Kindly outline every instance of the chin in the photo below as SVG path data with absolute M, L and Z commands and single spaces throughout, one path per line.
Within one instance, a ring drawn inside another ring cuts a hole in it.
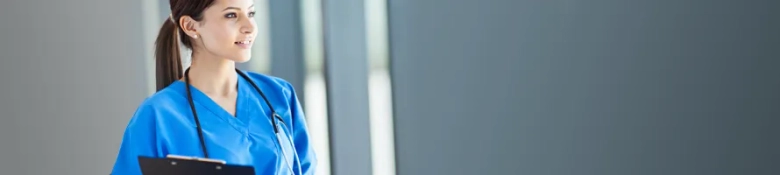
M 244 63 L 250 61 L 250 57 L 238 57 L 235 59 L 233 59 L 234 62 L 239 63 Z
M 238 54 L 240 55 L 236 55 L 230 58 L 234 58 L 232 60 L 237 63 L 243 63 L 247 62 L 251 60 L 251 55 L 249 54 Z

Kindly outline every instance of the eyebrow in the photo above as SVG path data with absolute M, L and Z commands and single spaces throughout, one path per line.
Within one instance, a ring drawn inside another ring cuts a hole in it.
M 238 7 L 228 7 L 223 10 L 223 11 L 230 10 L 228 9 L 242 10 Z M 252 8 L 254 5 L 255 4 L 251 5 L 247 8 Z

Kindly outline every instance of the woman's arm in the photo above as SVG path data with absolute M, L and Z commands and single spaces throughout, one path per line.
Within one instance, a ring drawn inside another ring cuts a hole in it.
M 116 160 L 111 175 L 142 175 L 138 163 L 138 156 L 143 156 L 158 157 L 157 154 L 161 148 L 157 141 L 157 132 L 155 110 L 150 106 L 141 106 L 136 111 L 126 128 L 124 133 Z
M 306 175 L 310 175 L 315 173 L 316 166 L 317 160 L 314 150 L 311 144 L 310 137 L 304 113 L 297 96 L 295 90 L 291 84 L 287 83 L 287 88 L 290 90 L 291 94 L 288 101 L 289 101 L 291 117 L 292 117 L 293 136 L 295 147 L 298 157 L 300 161 L 300 165 L 302 174 Z M 295 167 L 299 166 L 296 162 Z

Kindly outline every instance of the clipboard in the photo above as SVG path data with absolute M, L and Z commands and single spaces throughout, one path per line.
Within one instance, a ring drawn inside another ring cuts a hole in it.
M 207 159 L 173 155 L 168 155 L 167 157 L 161 158 L 142 156 L 138 156 L 138 159 L 141 171 L 143 175 L 255 175 L 254 168 L 250 166 L 236 165 L 230 165 L 221 160 Z

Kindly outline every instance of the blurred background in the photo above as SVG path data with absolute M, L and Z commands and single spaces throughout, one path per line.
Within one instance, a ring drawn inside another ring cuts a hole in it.
M 240 64 L 240 68 L 281 77 L 293 83 L 302 101 L 319 159 L 318 175 L 526 174 L 541 175 L 675 175 L 712 174 L 780 175 L 780 12 L 780 0 L 313 0 L 255 0 L 259 30 L 251 62 Z M 108 174 L 112 168 L 124 128 L 140 102 L 154 92 L 153 40 L 170 11 L 167 0 L 3 0 L 0 4 L 0 175 L 67 175 Z

